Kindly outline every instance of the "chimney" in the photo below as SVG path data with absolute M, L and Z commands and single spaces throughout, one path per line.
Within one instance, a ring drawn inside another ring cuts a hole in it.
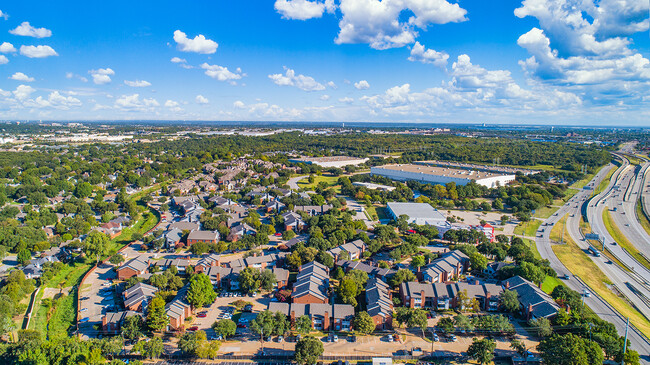
M 107 323 L 107 318 L 105 314 L 103 317 L 102 315 L 102 326 L 105 327 L 106 327 Z
M 508 289 L 509 289 L 510 285 L 510 283 L 511 282 L 507 281 L 505 283 L 505 288 Z
M 325 311 L 323 321 L 323 330 L 325 331 L 329 330 L 330 324 L 330 319 L 329 312 L 327 311 Z
M 290 317 L 291 323 L 295 323 L 296 318 L 295 311 L 296 310 L 291 310 L 290 315 Z
M 532 309 L 532 304 L 529 304 L 528 307 L 526 316 L 527 320 L 531 320 L 530 319 L 532 313 L 533 307 Z
M 488 310 L 491 296 L 491 294 L 490 292 L 486 292 L 486 299 L 484 304 L 485 308 L 483 308 L 487 311 Z

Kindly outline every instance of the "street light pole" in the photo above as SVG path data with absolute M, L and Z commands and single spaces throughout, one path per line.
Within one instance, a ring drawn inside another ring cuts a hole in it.
M 629 318 L 628 316 L 626 323 L 625 335 L 624 339 L 623 358 L 621 361 L 621 365 L 625 365 L 625 356 L 627 345 L 628 332 L 629 324 Z

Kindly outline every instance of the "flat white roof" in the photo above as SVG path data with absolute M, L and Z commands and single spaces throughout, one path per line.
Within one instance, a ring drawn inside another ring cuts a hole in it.
M 387 205 L 388 209 L 389 209 L 398 217 L 402 215 L 406 215 L 412 219 L 418 219 L 416 218 L 432 220 L 447 221 L 444 215 L 430 205 L 426 203 L 393 202 L 389 202 Z
M 373 169 L 382 169 L 396 171 L 402 171 L 412 173 L 419 173 L 427 175 L 440 176 L 462 179 L 477 180 L 496 177 L 505 177 L 510 176 L 514 177 L 514 174 L 504 174 L 481 171 L 458 169 L 434 166 L 407 164 L 398 164 L 394 165 L 377 166 Z

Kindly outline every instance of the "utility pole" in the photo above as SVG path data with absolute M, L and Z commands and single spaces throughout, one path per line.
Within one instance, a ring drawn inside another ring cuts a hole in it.
M 621 365 L 625 365 L 625 359 L 624 359 L 626 351 L 627 345 L 628 332 L 629 324 L 629 316 L 627 319 L 625 331 L 624 343 L 623 354 L 623 358 L 621 362 Z

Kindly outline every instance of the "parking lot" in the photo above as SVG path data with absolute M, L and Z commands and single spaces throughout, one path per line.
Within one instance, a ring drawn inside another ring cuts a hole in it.
M 98 331 L 92 327 L 95 325 L 101 326 L 101 318 L 103 314 L 108 311 L 116 311 L 119 307 L 119 303 L 117 300 L 116 295 L 111 288 L 111 280 L 116 277 L 116 273 L 112 270 L 113 266 L 109 264 L 100 264 L 97 268 L 91 272 L 82 285 L 79 293 L 80 299 L 79 313 L 80 313 L 79 331 L 83 339 L 93 338 L 97 337 Z

